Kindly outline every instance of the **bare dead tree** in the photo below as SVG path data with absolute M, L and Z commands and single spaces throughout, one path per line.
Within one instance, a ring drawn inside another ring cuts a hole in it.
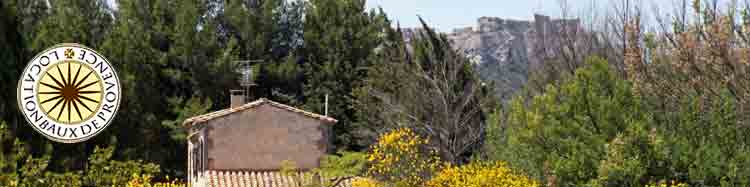
M 591 1 L 589 9 L 581 13 L 577 16 L 573 13 L 571 7 L 566 0 L 558 0 L 560 11 L 561 9 L 561 19 L 552 21 L 554 26 L 549 30 L 537 31 L 541 33 L 545 32 L 556 33 L 555 37 L 539 37 L 541 41 L 533 48 L 532 55 L 541 58 L 541 66 L 530 68 L 529 82 L 527 85 L 528 94 L 533 95 L 537 93 L 544 92 L 545 85 L 555 83 L 574 73 L 576 69 L 584 65 L 585 59 L 590 56 L 599 56 L 606 59 L 611 62 L 613 66 L 620 70 L 624 69 L 622 65 L 624 37 L 620 31 L 623 25 L 623 21 L 616 21 L 617 15 L 613 15 L 597 6 L 596 1 Z M 627 16 L 620 15 L 620 19 Z
M 650 34 L 655 37 L 649 38 L 644 37 L 642 29 L 636 29 L 624 30 L 631 43 L 649 39 L 651 44 L 646 48 L 652 53 L 646 54 L 638 50 L 632 50 L 626 55 L 631 55 L 641 58 L 641 63 L 632 63 L 637 66 L 643 67 L 642 71 L 630 71 L 635 76 L 629 76 L 637 88 L 643 89 L 643 93 L 657 98 L 662 103 L 661 110 L 670 111 L 687 96 L 691 97 L 697 96 L 703 105 L 703 109 L 709 109 L 713 103 L 725 101 L 717 100 L 731 98 L 731 102 L 735 103 L 738 124 L 746 125 L 749 116 L 750 100 L 746 99 L 750 94 L 750 78 L 747 74 L 750 46 L 747 39 L 750 20 L 748 13 L 750 6 L 746 1 L 741 7 L 737 1 L 729 2 L 727 8 L 722 10 L 717 0 L 692 1 L 682 0 L 674 4 L 682 5 L 675 10 L 673 15 L 663 14 L 656 8 L 652 9 L 656 16 L 659 32 Z M 638 19 L 632 14 L 629 19 Z M 627 49 L 636 49 L 629 45 Z M 738 16 L 737 11 L 744 15 Z
M 482 85 L 484 85 L 475 73 L 469 59 L 461 53 L 452 49 L 446 37 L 433 31 L 425 25 L 422 33 L 411 44 L 414 52 L 404 52 L 402 47 L 388 47 L 383 59 L 387 65 L 376 67 L 370 71 L 370 78 L 366 86 L 358 90 L 358 107 L 365 112 L 368 121 L 381 123 L 378 129 L 381 133 L 389 129 L 407 127 L 431 139 L 428 145 L 437 150 L 442 158 L 453 163 L 462 163 L 468 161 L 468 156 L 479 148 L 485 133 L 484 111 L 485 105 L 490 102 L 493 94 Z

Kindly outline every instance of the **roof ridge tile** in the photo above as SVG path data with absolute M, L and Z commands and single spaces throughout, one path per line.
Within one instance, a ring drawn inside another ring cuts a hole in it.
M 314 118 L 319 120 L 331 123 L 336 123 L 337 120 L 328 116 L 318 114 L 307 111 L 287 105 L 283 104 L 265 98 L 261 98 L 254 101 L 237 107 L 224 109 L 192 117 L 187 119 L 183 122 L 183 126 L 191 126 L 195 124 L 205 122 L 234 113 L 257 107 L 263 104 L 269 104 L 276 107 L 292 112 L 298 113 L 308 117 Z

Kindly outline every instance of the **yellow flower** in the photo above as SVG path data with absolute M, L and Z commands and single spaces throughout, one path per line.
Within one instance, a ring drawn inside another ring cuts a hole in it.
M 161 183 L 163 182 L 151 183 L 152 177 L 153 176 L 147 175 L 143 175 L 133 174 L 130 181 L 128 182 L 127 187 L 183 187 L 187 186 L 186 184 L 181 182 L 177 179 L 173 179 L 171 180 L 167 175 L 167 182 Z
M 414 186 L 422 184 L 429 175 L 439 170 L 440 162 L 435 151 L 431 151 L 427 149 L 425 140 L 410 129 L 406 128 L 401 128 L 381 135 L 377 143 L 372 147 L 368 157 L 369 164 L 368 175 L 386 182 L 399 185 Z
M 378 181 L 370 178 L 357 178 L 351 181 L 353 182 L 351 183 L 352 187 L 379 187 L 383 185 Z
M 458 167 L 452 166 L 447 166 L 428 182 L 426 186 L 429 187 L 476 187 L 493 186 L 516 187 L 537 187 L 541 185 L 538 182 L 529 178 L 526 176 L 514 173 L 508 168 L 504 162 L 498 162 L 477 162 Z

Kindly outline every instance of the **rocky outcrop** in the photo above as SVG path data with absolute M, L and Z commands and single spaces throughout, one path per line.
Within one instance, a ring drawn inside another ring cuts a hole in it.
M 464 53 L 471 59 L 481 78 L 486 81 L 493 83 L 497 94 L 503 101 L 507 101 L 514 96 L 516 92 L 525 86 L 529 78 L 529 71 L 544 66 L 545 59 L 555 58 L 564 42 L 576 33 L 584 33 L 578 19 L 553 19 L 548 16 L 540 15 L 535 15 L 533 21 L 505 19 L 494 17 L 480 17 L 476 26 L 456 29 L 450 33 L 446 33 L 451 42 L 453 48 Z M 424 31 L 420 28 L 403 28 L 402 31 L 405 41 L 409 42 L 420 35 Z
M 525 85 L 528 79 L 529 70 L 544 65 L 544 59 L 554 57 L 556 51 L 566 37 L 563 33 L 578 32 L 582 31 L 579 19 L 552 19 L 548 16 L 536 15 L 533 21 L 512 20 L 493 17 L 482 17 L 478 19 L 478 25 L 474 27 L 455 29 L 452 33 L 448 33 L 448 37 L 452 40 L 454 48 L 464 52 L 475 60 L 475 65 L 480 75 L 484 80 L 493 82 L 499 95 L 503 100 L 507 100 Z

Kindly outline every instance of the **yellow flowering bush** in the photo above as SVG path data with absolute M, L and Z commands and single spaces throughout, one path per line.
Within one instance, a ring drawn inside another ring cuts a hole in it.
M 147 175 L 141 175 L 133 174 L 133 175 L 127 185 L 127 187 L 184 187 L 188 186 L 185 183 L 181 182 L 177 179 L 173 179 L 171 180 L 167 175 L 167 178 L 166 178 L 168 182 L 161 182 L 151 183 L 152 177 L 153 176 Z
M 668 182 L 665 181 L 657 183 L 651 183 L 646 185 L 645 187 L 689 187 L 689 185 L 688 184 L 679 182 L 673 180 Z
M 369 178 L 354 178 L 351 183 L 352 187 L 379 187 L 384 186 L 382 183 L 376 180 Z
M 372 148 L 371 152 L 368 157 L 369 166 L 367 172 L 375 180 L 392 183 L 396 186 L 416 186 L 421 184 L 435 172 L 441 168 L 441 162 L 435 151 L 429 150 L 426 146 L 428 140 L 421 137 L 408 128 L 401 128 L 381 135 L 377 143 Z
M 539 187 L 540 185 L 537 181 L 533 180 L 526 176 L 514 172 L 503 162 L 496 161 L 492 162 L 476 162 L 458 167 L 454 166 L 449 166 L 442 170 L 429 181 L 426 184 L 427 187 Z

